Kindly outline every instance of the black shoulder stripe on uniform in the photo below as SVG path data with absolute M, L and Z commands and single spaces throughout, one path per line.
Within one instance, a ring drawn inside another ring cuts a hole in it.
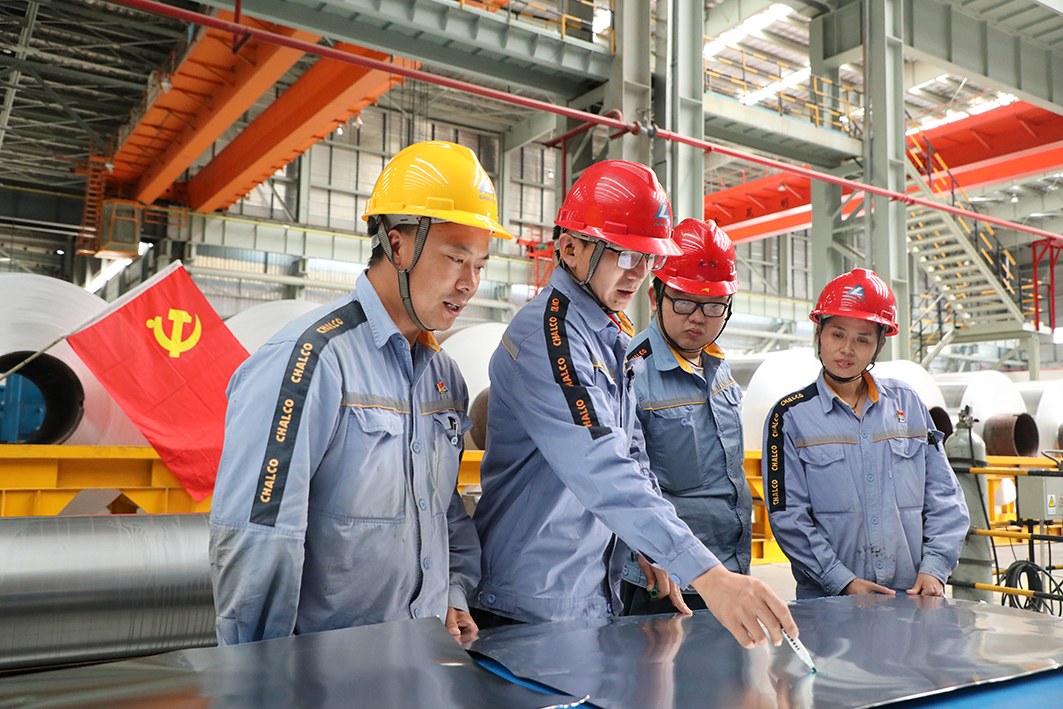
M 588 389 L 579 381 L 578 375 L 573 364 L 566 329 L 566 316 L 570 301 L 565 295 L 555 289 L 550 297 L 544 313 L 544 327 L 547 351 L 555 380 L 560 387 L 567 402 L 574 422 L 589 429 L 593 440 L 609 434 L 610 428 L 600 426 Z
M 783 447 L 783 415 L 788 407 L 800 402 L 810 400 L 818 395 L 818 388 L 815 382 L 804 389 L 782 398 L 774 407 L 769 417 L 768 434 L 765 449 L 762 454 L 767 457 L 767 485 L 764 491 L 769 512 L 786 509 L 785 477 Z
M 633 348 L 633 352 L 626 358 L 628 362 L 639 357 L 647 359 L 652 355 L 652 349 L 651 344 L 648 338 L 646 338 L 636 346 Z
M 367 320 L 360 302 L 352 302 L 328 314 L 315 323 L 302 334 L 292 352 L 278 398 L 273 419 L 273 426 L 260 470 L 259 482 L 250 516 L 250 522 L 267 526 L 275 526 L 283 495 L 307 392 L 321 352 L 331 339 L 360 325 Z

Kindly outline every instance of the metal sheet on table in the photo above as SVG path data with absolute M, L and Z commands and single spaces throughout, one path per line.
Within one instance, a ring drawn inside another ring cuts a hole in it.
M 664 615 L 503 627 L 486 631 L 469 648 L 498 661 L 519 677 L 531 678 L 576 696 L 588 695 L 594 705 L 612 707 L 803 707 L 821 709 L 875 706 L 1060 668 L 1063 663 L 1063 620 L 1034 612 L 942 598 L 866 596 L 814 599 L 789 606 L 800 629 L 800 637 L 812 655 L 819 671 L 810 674 L 786 645 L 776 648 L 763 644 L 751 650 L 742 649 L 707 610 L 686 618 Z
M 261 709 L 268 707 L 543 707 L 562 703 L 572 698 L 540 694 L 502 679 L 478 667 L 435 618 L 358 627 L 236 646 L 183 650 L 147 658 L 0 678 L 0 706 L 183 706 Z

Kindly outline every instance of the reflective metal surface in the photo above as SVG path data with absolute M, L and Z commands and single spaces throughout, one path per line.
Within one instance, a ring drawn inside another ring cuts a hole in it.
M 0 669 L 24 668 L 134 656 L 215 644 L 214 611 L 208 560 L 208 525 L 206 515 L 108 515 L 73 517 L 25 517 L 0 519 Z
M 579 697 L 588 693 L 594 705 L 613 707 L 778 707 L 852 708 L 881 705 L 1054 669 L 1063 692 L 1063 620 L 1026 611 L 941 598 L 867 596 L 813 599 L 791 605 L 791 610 L 819 672 L 810 674 L 785 642 L 779 649 L 763 645 L 748 651 L 741 648 L 706 610 L 687 618 L 657 616 L 505 627 L 484 632 L 469 648 L 501 662 L 517 676 L 532 678 Z
M 130 706 L 171 706 L 263 709 L 267 707 L 376 707 L 399 708 L 488 707 L 509 708 L 558 706 L 569 698 L 536 693 L 497 677 L 477 667 L 436 618 L 428 618 L 325 632 L 235 646 L 184 650 L 148 658 L 34 674 L 0 678 L 0 706 L 97 707 Z

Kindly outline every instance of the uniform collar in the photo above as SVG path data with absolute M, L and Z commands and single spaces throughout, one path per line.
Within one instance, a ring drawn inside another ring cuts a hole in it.
M 660 330 L 658 318 L 654 317 L 646 331 L 650 339 L 653 350 L 658 352 L 669 351 L 673 357 L 665 356 L 654 358 L 654 365 L 660 371 L 667 371 L 678 367 L 690 374 L 694 374 L 694 368 L 691 363 L 667 342 Z M 701 350 L 706 354 L 721 361 L 725 359 L 724 353 L 715 343 L 711 343 Z
M 609 315 L 594 298 L 580 287 L 572 275 L 563 268 L 554 268 L 551 278 L 550 285 L 566 296 L 576 307 L 569 311 L 570 315 L 574 310 L 587 326 L 597 332 L 612 330 L 614 332 L 624 332 L 629 336 L 634 332 L 630 321 L 623 312 L 619 312 L 614 316 Z
M 824 413 L 828 412 L 832 407 L 836 400 L 848 408 L 848 406 L 827 382 L 825 373 L 822 368 L 817 380 L 817 386 L 819 391 L 822 409 Z M 867 397 L 869 402 L 877 403 L 880 397 L 878 388 L 874 377 L 867 370 L 862 375 L 868 387 Z
M 377 348 L 382 348 L 395 337 L 399 337 L 405 343 L 407 342 L 387 312 L 374 287 L 364 272 L 356 281 L 355 288 L 355 295 L 361 304 L 372 333 L 374 343 Z M 422 331 L 416 341 L 434 352 L 438 352 L 440 348 L 436 340 L 431 332 Z

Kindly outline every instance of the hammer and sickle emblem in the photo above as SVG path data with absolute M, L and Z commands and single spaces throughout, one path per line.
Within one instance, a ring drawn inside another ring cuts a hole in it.
M 170 309 L 167 317 L 172 323 L 171 334 L 168 338 L 164 331 L 162 316 L 157 316 L 146 321 L 146 326 L 153 329 L 155 338 L 161 347 L 169 352 L 170 357 L 177 358 L 183 353 L 193 348 L 199 341 L 201 334 L 201 324 L 197 315 L 195 318 L 193 331 L 187 338 L 183 338 L 185 324 L 192 322 L 193 316 L 184 310 Z

